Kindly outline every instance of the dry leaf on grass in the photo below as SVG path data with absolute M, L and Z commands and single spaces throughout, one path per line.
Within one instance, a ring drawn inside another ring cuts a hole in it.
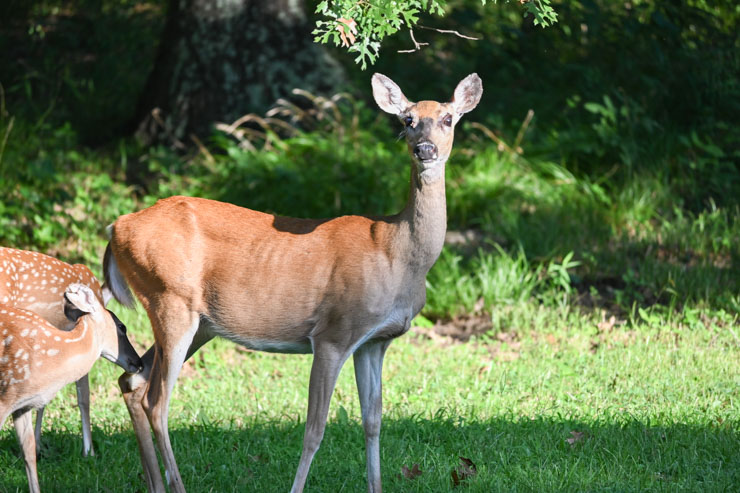
M 613 314 L 608 320 L 602 315 L 602 321 L 597 324 L 597 328 L 599 333 L 609 332 L 613 329 L 616 324 L 616 318 Z
M 418 463 L 414 463 L 410 470 L 406 465 L 403 465 L 401 469 L 401 473 L 404 478 L 412 480 L 417 478 L 422 474 L 422 470 L 420 468 Z
M 453 487 L 457 487 L 464 481 L 468 479 L 477 475 L 477 467 L 470 459 L 460 456 L 459 455 L 460 465 L 451 471 L 451 476 L 453 484 Z
M 566 439 L 566 442 L 570 444 L 571 446 L 575 446 L 578 443 L 582 442 L 585 438 L 586 436 L 584 432 L 575 431 L 571 431 L 571 438 Z

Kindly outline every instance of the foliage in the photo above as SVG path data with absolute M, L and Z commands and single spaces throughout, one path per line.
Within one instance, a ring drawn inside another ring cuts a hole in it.
M 413 100 L 445 98 L 462 75 L 477 70 L 486 87 L 481 105 L 457 131 L 455 149 L 447 169 L 448 225 L 462 241 L 449 241 L 429 277 L 421 327 L 392 345 L 386 358 L 381 458 L 386 488 L 395 491 L 447 491 L 463 456 L 478 468 L 460 487 L 475 491 L 687 490 L 728 491 L 739 485 L 737 368 L 740 328 L 740 129 L 739 12 L 733 1 L 621 2 L 595 1 L 553 2 L 559 21 L 552 29 L 532 29 L 533 17 L 522 18 L 520 5 L 486 6 L 479 2 L 443 2 L 445 27 L 481 35 L 477 43 L 454 36 L 435 36 L 428 47 L 406 56 L 389 53 L 408 46 L 400 37 L 385 37 L 377 69 L 390 74 Z M 395 120 L 381 116 L 370 102 L 367 74 L 347 65 L 355 94 L 321 98 L 305 94 L 228 132 L 219 130 L 197 150 L 182 154 L 166 148 L 143 149 L 129 140 L 110 138 L 123 128 L 151 59 L 163 16 L 160 4 L 120 0 L 5 3 L 24 12 L 18 26 L 0 28 L 0 81 L 5 92 L 0 109 L 0 243 L 85 262 L 99 273 L 107 223 L 171 194 L 200 195 L 284 215 L 315 216 L 394 213 L 403 205 L 408 183 L 408 158 Z M 206 346 L 186 365 L 173 396 L 170 423 L 175 451 L 189 491 L 286 491 L 300 455 L 310 358 L 245 352 L 220 339 Z M 145 486 L 130 472 L 140 470 L 138 451 L 114 381 L 120 370 L 102 362 L 93 371 L 93 436 L 99 456 L 85 460 L 79 457 L 79 420 L 71 387 L 48 407 L 39 470 L 44 490 L 127 491 Z M 364 490 L 363 434 L 350 361 L 338 379 L 325 439 L 312 468 L 308 486 L 319 491 Z M 11 426 L 0 430 L 0 491 L 26 489 Z M 143 311 L 129 312 L 113 306 L 142 350 L 153 342 Z M 126 167 L 141 162 L 151 178 L 143 190 L 125 184 Z M 471 340 L 464 346 L 439 329 L 451 326 Z M 409 480 L 403 469 L 422 472 Z M 430 14 L 421 8 L 414 23 Z
M 358 54 L 354 60 L 364 70 L 368 63 L 373 64 L 377 60 L 382 42 L 388 36 L 395 34 L 402 28 L 413 29 L 419 21 L 419 15 L 426 12 L 437 15 L 444 15 L 448 3 L 444 0 L 405 0 L 401 2 L 393 0 L 386 0 L 367 2 L 358 2 L 354 0 L 323 0 L 316 5 L 315 13 L 322 16 L 316 23 L 316 28 L 313 32 L 316 41 L 325 44 L 330 42 L 337 46 L 347 47 L 347 51 Z M 528 0 L 518 2 L 523 4 L 526 13 L 531 14 L 535 25 L 547 26 L 556 23 L 557 15 L 551 5 L 551 0 Z M 481 0 L 482 5 L 486 5 L 486 0 Z M 332 20 L 321 20 L 326 17 Z
M 414 55 L 382 57 L 377 68 L 391 74 L 413 99 L 443 99 L 462 73 L 478 70 L 487 89 L 480 106 L 458 133 L 455 153 L 448 168 L 448 227 L 477 238 L 472 244 L 449 245 L 431 275 L 426 315 L 433 321 L 477 309 L 492 317 L 531 298 L 551 310 L 569 302 L 636 318 L 642 310 L 664 307 L 674 313 L 700 308 L 731 311 L 740 308 L 738 265 L 740 174 L 736 115 L 740 103 L 735 9 L 721 2 L 710 8 L 700 2 L 638 2 L 625 9 L 606 2 L 555 2 L 561 20 L 552 30 L 531 29 L 532 18 L 522 19 L 520 6 L 505 4 L 493 9 L 478 2 L 442 4 L 450 27 L 483 34 L 479 42 L 444 36 Z M 299 92 L 265 116 L 254 116 L 231 133 L 218 132 L 195 153 L 182 156 L 166 148 L 142 149 L 132 142 L 111 140 L 102 148 L 81 146 L 123 125 L 142 78 L 129 68 L 142 62 L 141 44 L 153 44 L 163 14 L 156 4 L 103 2 L 97 14 L 85 1 L 60 11 L 52 0 L 30 6 L 30 35 L 0 29 L 0 38 L 30 43 L 10 43 L 22 61 L 0 63 L 5 98 L 0 117 L 0 174 L 3 199 L 0 205 L 0 242 L 98 264 L 105 226 L 120 214 L 149 205 L 159 197 L 180 193 L 205 196 L 279 214 L 324 217 L 350 213 L 384 214 L 399 211 L 406 194 L 408 161 L 402 144 L 394 142 L 395 122 L 380 117 L 368 101 L 367 74 L 348 68 L 357 81 L 355 94 L 323 98 Z M 124 183 L 125 169 L 140 162 L 151 176 L 145 189 L 130 188 Z M 110 46 L 119 46 L 121 62 L 95 70 L 88 60 L 108 56 Z M 82 25 L 89 40 L 76 48 L 71 43 Z M 390 38 L 383 45 L 392 50 L 406 41 Z M 109 96 L 120 81 L 125 81 L 117 99 Z M 60 90 L 50 83 L 66 73 Z M 124 33 L 117 26 L 131 20 L 131 30 Z

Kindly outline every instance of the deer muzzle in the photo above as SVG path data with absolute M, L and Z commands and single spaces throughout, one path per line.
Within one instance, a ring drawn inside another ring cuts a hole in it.
M 428 142 L 419 142 L 414 148 L 413 153 L 416 158 L 421 161 L 431 161 L 437 159 L 438 155 L 437 147 L 433 143 L 426 141 Z

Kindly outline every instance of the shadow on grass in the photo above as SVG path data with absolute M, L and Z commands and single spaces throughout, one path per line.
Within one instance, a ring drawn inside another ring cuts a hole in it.
M 381 440 L 381 459 L 384 483 L 388 491 L 452 491 L 451 471 L 458 466 L 461 455 L 477 465 L 477 474 L 465 481 L 464 491 L 732 491 L 740 482 L 740 456 L 737 452 L 740 441 L 737 424 L 719 423 L 708 425 L 646 423 L 618 416 L 590 423 L 583 420 L 504 417 L 483 421 L 444 417 L 432 418 L 385 419 Z M 287 423 L 269 422 L 238 427 L 220 422 L 173 428 L 171 437 L 183 478 L 190 492 L 229 491 L 288 491 L 300 456 L 303 426 L 293 420 Z M 39 465 L 40 483 L 44 492 L 129 492 L 146 491 L 135 441 L 130 431 L 105 434 L 98 428 L 94 433 L 97 456 L 83 460 L 79 452 L 79 436 L 71 433 L 46 433 L 43 438 L 45 446 Z M 309 475 L 307 491 L 364 491 L 366 487 L 363 431 L 359 424 L 346 421 L 330 423 Z M 14 435 L 5 430 L 0 441 L 0 491 L 26 491 L 25 476 Z M 418 464 L 423 474 L 415 479 L 405 479 L 400 473 L 402 467 Z

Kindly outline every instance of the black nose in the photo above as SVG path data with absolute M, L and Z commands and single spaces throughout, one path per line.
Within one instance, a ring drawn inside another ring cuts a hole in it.
M 414 151 L 414 155 L 417 159 L 424 160 L 431 160 L 437 158 L 437 149 L 435 145 L 430 142 L 420 142 L 415 146 Z

